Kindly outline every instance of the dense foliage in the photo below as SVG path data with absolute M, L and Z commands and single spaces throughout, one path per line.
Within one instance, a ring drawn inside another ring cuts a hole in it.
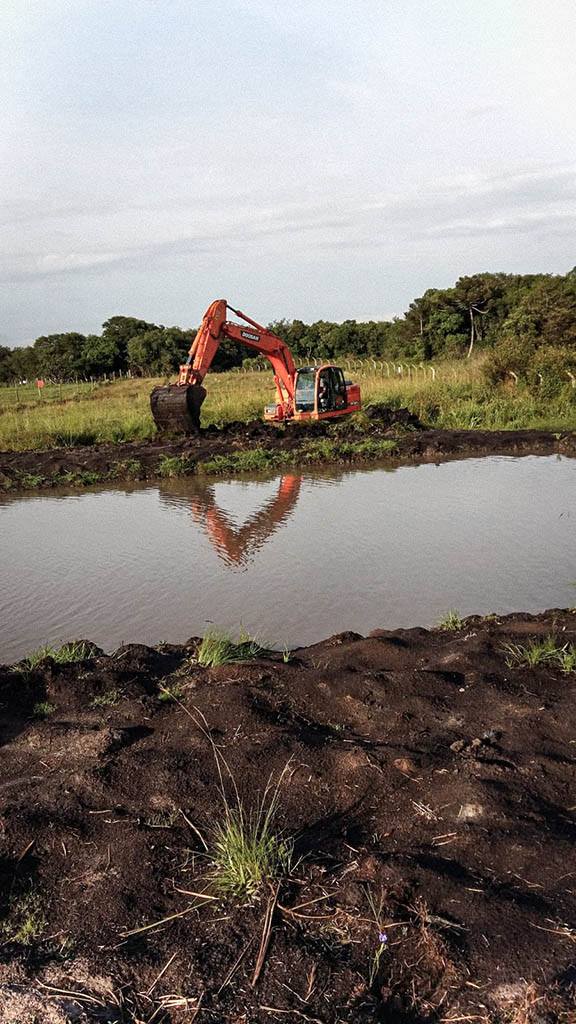
M 452 288 L 430 289 L 411 303 L 404 316 L 390 321 L 303 322 L 282 320 L 269 326 L 288 343 L 298 364 L 360 356 L 417 361 L 470 356 L 477 349 L 489 350 L 484 372 L 492 384 L 520 379 L 529 386 L 554 393 L 576 375 L 576 267 L 566 275 L 483 273 L 460 278 Z M 184 359 L 196 331 L 153 324 L 133 317 L 113 316 L 104 323 L 101 335 L 84 335 L 72 332 L 40 336 L 32 346 L 11 349 L 0 346 L 0 383 L 41 377 L 58 381 L 129 371 L 138 375 L 171 375 Z M 220 346 L 212 367 L 216 370 L 226 370 L 256 356 L 227 341 Z

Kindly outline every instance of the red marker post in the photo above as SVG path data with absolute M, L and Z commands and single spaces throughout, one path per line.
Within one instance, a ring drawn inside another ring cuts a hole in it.
M 39 397 L 42 397 L 42 388 L 44 387 L 44 383 L 43 380 L 39 379 L 38 378 L 37 382 Z

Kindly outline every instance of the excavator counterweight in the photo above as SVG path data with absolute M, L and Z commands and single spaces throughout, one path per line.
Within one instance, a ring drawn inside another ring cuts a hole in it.
M 155 387 L 150 396 L 152 414 L 157 427 L 161 431 L 190 434 L 200 431 L 200 409 L 206 395 L 202 382 L 211 365 L 222 339 L 234 340 L 267 357 L 272 365 L 276 390 L 275 403 L 265 407 L 264 418 L 270 422 L 289 422 L 295 420 L 334 418 L 359 411 L 361 403 L 359 386 L 345 380 L 342 370 L 329 364 L 310 367 L 297 371 L 289 348 L 283 340 L 241 312 L 228 306 L 226 300 L 220 299 L 213 302 L 207 310 L 190 349 L 186 363 L 181 366 L 177 384 Z M 227 308 L 245 323 L 237 324 L 226 320 Z

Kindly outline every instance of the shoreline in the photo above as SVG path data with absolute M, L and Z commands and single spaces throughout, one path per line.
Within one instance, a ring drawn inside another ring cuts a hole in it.
M 371 418 L 365 418 L 361 425 L 349 423 L 335 429 L 324 422 L 304 427 L 293 425 L 284 431 L 260 422 L 230 424 L 220 430 L 207 429 L 198 436 L 170 440 L 158 439 L 34 451 L 0 451 L 0 493 L 16 494 L 36 490 L 46 491 L 56 487 L 82 488 L 99 484 L 128 481 L 148 481 L 192 475 L 225 476 L 248 472 L 266 472 L 304 466 L 364 464 L 380 461 L 394 465 L 496 455 L 576 455 L 576 431 L 556 432 L 536 430 L 438 430 L 422 428 L 407 410 L 377 410 Z

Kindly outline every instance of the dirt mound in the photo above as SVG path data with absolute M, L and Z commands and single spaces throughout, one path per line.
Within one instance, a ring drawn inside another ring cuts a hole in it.
M 47 657 L 36 668 L 0 668 L 3 772 L 0 787 L 0 1022 L 19 1019 L 15 1005 L 38 1023 L 57 1021 L 57 1009 L 77 1020 L 239 1022 L 307 1021 L 423 1023 L 461 1020 L 539 1024 L 576 1021 L 573 986 L 576 897 L 573 878 L 576 675 L 551 658 L 532 668 L 508 668 L 503 646 L 551 636 L 559 648 L 576 642 L 576 615 L 560 612 L 466 621 L 459 631 L 412 629 L 361 636 L 349 632 L 295 653 L 292 664 L 279 657 L 206 669 L 196 663 L 197 642 L 155 649 L 134 645 L 75 664 L 59 665 Z M 281 777 L 277 823 L 296 841 L 293 867 L 249 899 L 217 896 L 212 858 L 214 827 L 224 816 L 215 752 L 225 758 L 246 810 L 254 808 L 269 776 Z

